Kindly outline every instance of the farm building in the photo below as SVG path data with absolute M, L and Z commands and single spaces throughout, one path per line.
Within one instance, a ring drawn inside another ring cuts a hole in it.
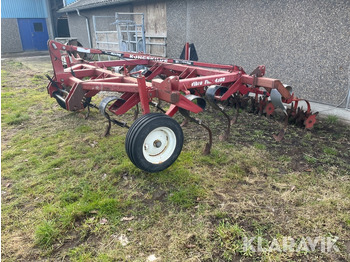
M 165 56 L 178 58 L 186 41 L 194 44 L 200 61 L 241 65 L 249 73 L 259 65 L 264 64 L 267 68 L 267 76 L 280 79 L 284 82 L 292 86 L 296 95 L 310 100 L 335 105 L 345 106 L 350 83 L 350 47 L 349 43 L 350 33 L 350 1 L 344 0 L 331 0 L 311 1 L 307 0 L 293 1 L 286 0 L 264 1 L 249 0 L 239 1 L 217 0 L 177 0 L 173 1 L 159 0 L 150 1 L 130 0 L 78 0 L 58 11 L 67 13 L 71 36 L 77 37 L 84 46 L 98 47 L 95 39 L 99 40 L 96 31 L 115 31 L 115 24 L 106 21 L 99 23 L 97 16 L 108 16 L 113 18 L 117 12 L 126 12 L 143 13 L 145 17 L 146 42 L 165 41 L 166 45 Z M 152 53 L 152 46 L 146 46 L 146 51 Z M 119 49 L 116 45 L 108 49 Z
M 266 76 L 281 79 L 283 83 L 291 85 L 296 96 L 323 103 L 345 107 L 350 84 L 350 47 L 349 43 L 350 33 L 350 0 L 321 0 L 317 1 L 267 0 L 263 1 L 251 0 L 236 1 L 222 0 L 106 0 L 65 0 L 65 6 L 57 11 L 51 9 L 51 21 L 57 21 L 58 17 L 67 17 L 70 36 L 77 39 L 84 46 L 112 50 L 130 50 L 118 34 L 116 20 L 131 20 L 138 24 L 142 24 L 142 15 L 126 15 L 120 13 L 143 13 L 145 36 L 145 48 L 136 41 L 134 50 L 170 57 L 179 58 L 185 42 L 194 43 L 200 61 L 217 63 L 241 65 L 248 74 L 259 65 L 266 65 Z M 57 30 L 49 30 L 50 38 L 57 37 Z M 18 41 L 13 44 L 2 41 L 3 46 L 18 46 Z
M 57 37 L 68 37 L 69 35 L 68 21 L 65 14 L 57 13 L 58 10 L 64 7 L 64 4 L 68 4 L 72 1 L 66 0 L 65 1 L 59 0 L 2 0 L 1 3 L 1 52 L 4 53 L 40 50 L 47 50 L 47 40 Z

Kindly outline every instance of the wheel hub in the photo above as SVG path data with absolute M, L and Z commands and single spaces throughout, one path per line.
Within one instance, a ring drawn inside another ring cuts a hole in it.
M 156 140 L 156 142 L 155 140 L 153 144 L 154 146 L 154 147 L 158 148 L 162 146 L 162 142 L 158 140 Z
M 174 133 L 170 128 L 166 127 L 160 127 L 151 131 L 148 135 L 144 141 L 143 148 L 143 154 L 146 159 L 150 162 L 154 164 L 158 164 L 163 162 L 170 158 L 175 149 L 176 145 L 176 137 Z

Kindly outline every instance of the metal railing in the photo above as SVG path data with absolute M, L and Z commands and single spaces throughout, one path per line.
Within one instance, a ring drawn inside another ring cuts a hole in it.
M 129 19 L 121 20 L 121 15 L 135 15 L 135 13 L 116 13 L 116 17 L 112 16 L 92 16 L 95 42 L 95 48 L 112 51 L 124 51 L 143 52 L 158 56 L 166 57 L 167 37 L 166 35 L 156 35 L 144 34 L 144 24 L 137 24 L 133 21 Z M 136 13 L 136 15 L 141 15 L 141 13 Z

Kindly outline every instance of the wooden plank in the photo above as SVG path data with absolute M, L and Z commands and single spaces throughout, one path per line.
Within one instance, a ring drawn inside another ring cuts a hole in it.
M 166 36 L 167 31 L 166 22 L 166 4 L 165 2 L 161 2 L 147 3 L 144 2 L 143 4 L 135 4 L 133 8 L 133 12 L 138 13 L 144 13 L 145 17 L 145 30 L 147 35 L 157 35 Z M 141 23 L 141 18 L 136 16 L 134 18 L 137 23 Z

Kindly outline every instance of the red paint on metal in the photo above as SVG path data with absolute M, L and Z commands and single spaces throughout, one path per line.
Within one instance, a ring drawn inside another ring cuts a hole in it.
M 281 95 L 282 102 L 287 103 L 296 102 L 290 114 L 295 114 L 298 104 L 303 99 L 298 99 L 285 88 L 280 80 L 265 77 L 265 66 L 259 66 L 249 76 L 240 66 L 232 65 L 226 65 L 189 61 L 188 43 L 186 43 L 185 54 L 185 60 L 158 57 L 142 53 L 120 52 L 107 52 L 96 49 L 91 49 L 74 46 L 67 46 L 54 41 L 48 42 L 50 56 L 54 71 L 54 75 L 48 86 L 48 92 L 52 97 L 54 92 L 65 89 L 68 94 L 65 99 L 68 110 L 78 110 L 82 108 L 82 97 L 91 97 L 102 91 L 116 92 L 121 93 L 122 102 L 110 107 L 110 111 L 117 115 L 122 115 L 140 102 L 143 114 L 150 113 L 149 102 L 156 98 L 167 102 L 171 104 L 166 114 L 172 116 L 181 108 L 196 113 L 202 112 L 201 108 L 183 95 L 194 94 L 203 96 L 207 87 L 214 85 L 223 87 L 227 89 L 226 93 L 216 95 L 215 99 L 223 101 L 229 99 L 234 95 L 246 95 L 250 93 L 255 94 L 255 101 L 259 103 L 258 96 L 262 95 L 265 97 L 259 105 L 259 112 L 263 112 L 263 106 L 268 116 L 272 113 L 274 108 L 266 101 L 272 89 L 276 89 Z M 117 56 L 121 60 L 101 61 L 86 61 L 73 55 L 78 52 Z M 312 127 L 316 118 L 311 113 L 310 103 L 304 100 L 307 104 L 305 126 Z M 146 66 L 146 71 L 129 72 L 138 65 Z M 115 67 L 125 68 L 122 74 L 114 72 Z
M 141 78 L 137 78 L 139 94 L 141 105 L 141 109 L 142 107 L 143 114 L 147 114 L 151 112 L 150 111 L 149 104 L 150 100 L 148 97 L 147 90 L 146 81 L 144 77 L 139 77 Z

